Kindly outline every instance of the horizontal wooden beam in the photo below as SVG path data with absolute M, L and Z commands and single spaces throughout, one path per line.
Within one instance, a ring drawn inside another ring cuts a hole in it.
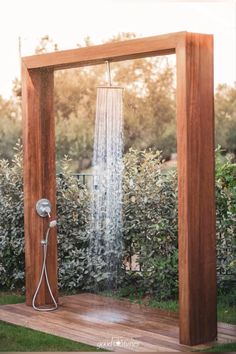
M 51 53 L 29 56 L 21 58 L 28 69 L 50 68 L 56 70 L 77 67 L 100 64 L 107 60 L 112 62 L 145 57 L 161 55 L 174 54 L 176 47 L 181 40 L 185 38 L 186 32 L 179 32 L 175 33 L 156 36 L 136 39 L 119 42 L 113 42 L 105 44 L 81 48 L 70 50 L 58 51 Z

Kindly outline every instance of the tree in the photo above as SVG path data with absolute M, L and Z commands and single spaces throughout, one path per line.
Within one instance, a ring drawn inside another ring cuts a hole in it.
M 57 51 L 58 49 L 58 44 L 53 41 L 48 35 L 44 35 L 46 36 L 41 37 L 38 44 L 35 49 L 35 54 L 41 54 L 46 53 L 52 51 Z
M 11 161 L 13 157 L 14 153 L 13 147 L 14 147 L 17 141 L 21 136 L 21 129 L 22 131 L 21 122 L 21 116 L 18 101 L 13 98 L 6 100 L 0 96 L 0 159 L 5 159 Z
M 103 73 L 103 67 L 99 66 L 91 68 L 83 68 L 56 72 L 55 77 L 55 101 L 56 123 L 56 132 L 57 160 L 61 161 L 64 155 L 69 155 L 74 162 L 74 170 L 82 170 L 88 167 L 91 163 L 93 147 L 93 136 L 95 116 L 96 92 L 96 88 L 99 84 Z
M 112 85 L 120 85 L 125 88 L 124 101 L 124 152 L 128 151 L 131 146 L 138 149 L 151 148 L 163 150 L 163 155 L 167 156 L 176 149 L 175 108 L 175 72 L 173 63 L 166 57 L 155 57 L 151 58 L 131 60 L 117 63 L 111 63 Z M 106 85 L 106 65 L 101 65 L 55 72 L 55 100 L 57 155 L 58 162 L 63 159 L 64 155 L 68 155 L 72 158 L 75 172 L 88 168 L 91 163 L 93 148 L 93 139 L 96 103 L 96 87 L 100 85 Z M 37 54 L 59 49 L 56 43 L 48 36 L 43 36 L 40 41 L 35 51 Z M 122 33 L 111 38 L 111 42 L 135 38 L 134 33 Z M 19 82 L 16 80 L 13 87 L 14 97 L 19 97 L 21 93 Z M 83 45 L 92 46 L 91 38 L 86 38 Z M 13 138 L 10 131 L 5 133 L 9 139 L 8 144 Z M 19 108 L 15 106 L 16 111 L 19 118 Z M 18 129 L 16 135 L 21 134 Z M 20 117 L 17 124 L 20 124 Z
M 215 98 L 215 109 L 216 131 L 216 143 L 220 145 L 227 151 L 233 152 L 236 156 L 236 81 L 233 86 L 228 85 L 226 84 L 222 84 L 218 86 L 216 91 Z
M 117 64 L 116 74 L 114 80 L 125 88 L 124 108 L 125 130 L 125 151 L 127 151 L 131 146 L 138 149 L 150 148 L 162 150 L 166 157 L 169 153 L 175 151 L 175 137 L 176 133 L 175 128 L 175 98 L 174 75 L 174 67 L 168 57 L 153 57 L 155 58 L 138 59 Z
M 110 63 L 112 80 L 112 85 L 120 85 L 125 88 L 124 95 L 124 153 L 131 147 L 138 149 L 152 148 L 162 150 L 164 157 L 168 157 L 171 153 L 176 151 L 175 87 L 175 66 L 170 56 L 131 60 L 114 63 Z M 55 72 L 55 100 L 57 155 L 57 160 L 61 161 L 66 154 L 72 158 L 74 171 L 80 171 L 89 167 L 92 159 L 96 101 L 96 87 L 100 85 L 107 85 L 106 78 L 106 68 L 105 64 L 75 69 L 58 71 Z M 223 84 L 218 86 L 215 95 L 216 134 L 216 143 L 221 145 L 227 151 L 236 152 L 236 82 L 234 86 Z M 21 134 L 21 117 L 20 104 L 21 87 L 20 82 L 16 79 L 13 85 L 13 97 L 7 101 L 0 97 L 0 156 L 8 159 L 12 157 L 12 148 Z M 43 53 L 58 49 L 58 45 L 48 36 L 43 36 L 34 52 Z M 121 33 L 109 40 L 113 42 L 135 38 L 135 33 Z M 77 43 L 77 47 L 93 45 L 92 40 L 88 36 L 82 45 Z

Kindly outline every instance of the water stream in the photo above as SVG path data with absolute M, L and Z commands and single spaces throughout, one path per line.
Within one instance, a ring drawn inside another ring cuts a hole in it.
M 121 268 L 122 254 L 122 179 L 123 165 L 122 161 L 123 143 L 123 100 L 122 102 L 123 89 L 116 87 L 98 87 L 97 92 L 95 131 L 93 164 L 93 170 L 94 180 L 92 188 L 92 195 L 91 206 L 92 212 L 90 228 L 90 241 L 89 252 L 90 274 L 94 281 L 95 288 L 116 288 L 117 284 L 119 269 Z

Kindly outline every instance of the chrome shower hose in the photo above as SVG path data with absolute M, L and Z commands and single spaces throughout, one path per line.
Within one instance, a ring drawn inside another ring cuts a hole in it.
M 56 226 L 56 220 L 52 220 L 49 224 L 45 237 L 41 242 L 41 243 L 43 247 L 43 261 L 41 273 L 39 281 L 37 288 L 33 297 L 32 304 L 33 308 L 38 311 L 53 311 L 57 309 L 58 305 L 53 295 L 48 277 L 47 270 L 47 264 L 46 266 L 47 257 L 48 245 L 49 239 L 50 229 Z M 36 299 L 40 289 L 43 280 L 43 276 L 45 276 L 45 278 L 47 286 L 49 293 L 54 305 L 52 307 L 48 308 L 43 307 L 39 307 L 35 305 Z

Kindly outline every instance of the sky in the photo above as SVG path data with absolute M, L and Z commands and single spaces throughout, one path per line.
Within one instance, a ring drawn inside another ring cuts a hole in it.
M 215 73 L 215 87 L 220 83 L 232 84 L 236 79 L 236 1 L 183 1 L 133 0 L 9 0 L 1 2 L 0 13 L 0 41 L 1 45 L 0 68 L 0 94 L 5 98 L 10 97 L 14 78 L 20 77 L 19 37 L 21 40 L 21 55 L 32 55 L 35 48 L 42 36 L 49 35 L 59 46 L 59 50 L 76 48 L 77 43 L 82 43 L 84 38 L 89 36 L 94 44 L 99 44 L 121 32 L 135 32 L 138 37 L 142 37 L 180 31 L 188 31 L 213 34 L 215 51 L 214 69 Z

